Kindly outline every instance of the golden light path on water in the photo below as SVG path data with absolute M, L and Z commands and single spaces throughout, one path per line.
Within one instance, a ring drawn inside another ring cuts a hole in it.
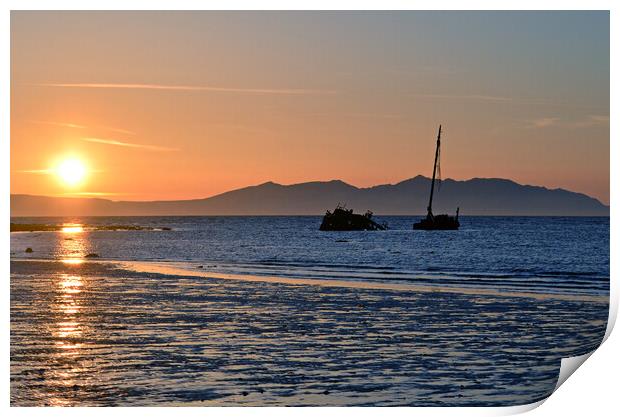
M 59 300 L 58 305 L 63 321 L 57 322 L 57 331 L 55 336 L 59 338 L 77 338 L 81 336 L 80 325 L 76 318 L 82 308 L 77 297 L 82 291 L 83 283 L 83 277 L 77 276 L 62 274 L 58 283 Z M 60 240 L 61 251 L 77 256 L 61 260 L 65 264 L 79 264 L 85 261 L 81 258 L 86 247 L 82 233 L 84 227 L 80 224 L 71 224 L 62 227 L 62 234 L 80 234 L 79 239 L 69 239 L 65 238 Z M 65 341 L 61 341 L 56 344 L 67 353 L 72 354 L 83 345 L 80 343 L 72 343 Z
M 83 257 L 88 253 L 88 249 L 90 245 L 88 233 L 85 230 L 83 224 L 75 223 L 68 223 L 63 225 L 59 234 L 58 235 L 58 255 L 62 262 L 68 264 L 79 264 L 84 262 Z
M 68 226 L 63 226 L 61 230 L 63 234 L 64 233 L 80 233 L 84 231 L 84 230 L 82 225 L 66 225 Z
M 68 365 L 54 372 L 57 384 L 67 387 L 75 386 L 78 382 L 83 371 L 80 358 L 84 345 L 83 341 L 85 326 L 82 319 L 83 301 L 83 294 L 84 280 L 80 275 L 60 274 L 56 283 L 56 295 L 52 306 L 54 321 L 52 325 L 52 335 L 55 340 L 54 362 Z M 72 402 L 64 396 L 52 396 L 48 399 L 51 406 L 69 406 Z

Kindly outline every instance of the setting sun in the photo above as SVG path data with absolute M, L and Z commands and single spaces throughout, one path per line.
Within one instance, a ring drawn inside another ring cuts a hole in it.
M 76 159 L 67 159 L 60 163 L 56 170 L 58 176 L 64 184 L 71 186 L 75 186 L 83 180 L 86 174 L 86 169 L 84 165 L 80 160 Z

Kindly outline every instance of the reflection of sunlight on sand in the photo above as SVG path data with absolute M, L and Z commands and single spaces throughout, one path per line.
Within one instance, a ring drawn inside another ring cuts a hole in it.
M 56 346 L 60 349 L 63 349 L 63 354 L 71 355 L 75 355 L 79 353 L 79 349 L 83 347 L 83 343 L 74 343 L 60 342 L 56 342 Z
M 83 281 L 81 277 L 63 274 L 58 284 L 59 290 L 59 297 L 58 308 L 62 316 L 61 321 L 56 322 L 56 329 L 53 333 L 54 336 L 61 339 L 77 338 L 82 336 L 81 324 L 78 320 L 78 314 L 82 307 L 75 297 L 82 292 Z M 82 347 L 82 343 L 75 343 L 68 341 L 57 341 L 56 344 L 59 348 L 68 353 L 75 353 Z
M 80 264 L 84 263 L 84 260 L 82 259 L 74 258 L 70 259 L 62 259 L 61 262 L 65 264 Z
M 81 331 L 79 329 L 79 322 L 75 321 L 68 321 L 66 322 L 59 322 L 57 330 L 57 336 L 61 338 L 65 338 L 70 337 L 77 336 L 81 335 Z
M 72 369 L 69 371 L 65 371 L 61 370 L 54 372 L 55 382 L 55 386 L 62 386 L 65 390 L 68 387 L 72 387 L 76 385 L 75 374 L 82 370 L 78 368 L 76 369 Z M 49 406 L 56 407 L 65 407 L 69 406 L 74 405 L 72 400 L 68 398 L 64 398 L 60 396 L 53 396 L 49 398 Z
M 518 291 L 504 291 L 495 289 L 458 287 L 444 286 L 446 287 L 405 283 L 392 283 L 386 282 L 307 278 L 227 273 L 190 269 L 187 264 L 176 262 L 130 261 L 116 262 L 122 269 L 144 273 L 157 273 L 167 275 L 190 276 L 197 276 L 207 278 L 226 279 L 255 282 L 282 283 L 296 285 L 310 285 L 334 287 L 393 290 L 411 290 L 422 293 L 432 293 L 437 294 L 450 293 L 506 297 L 517 297 L 532 298 L 542 300 L 563 300 L 608 303 L 608 296 L 571 294 L 545 293 Z
M 70 276 L 65 275 L 63 281 L 60 282 L 59 285 L 65 293 L 77 293 L 82 292 L 80 288 L 83 284 L 80 277 Z
M 85 281 L 81 276 L 65 274 L 60 274 L 56 286 L 56 299 L 53 308 L 56 312 L 52 330 L 52 335 L 55 340 L 54 345 L 55 349 L 53 362 L 63 363 L 62 367 L 53 370 L 54 380 L 53 384 L 59 387 L 65 387 L 58 394 L 49 398 L 49 406 L 70 406 L 74 402 L 63 391 L 70 388 L 72 392 L 76 390 L 82 380 L 85 369 L 83 363 L 83 350 L 86 346 L 83 339 L 85 328 L 81 314 L 83 307 L 80 296 L 84 296 Z
M 49 405 L 53 407 L 64 407 L 69 406 L 71 405 L 70 401 L 67 400 L 62 398 L 55 398 L 53 397 L 49 399 Z

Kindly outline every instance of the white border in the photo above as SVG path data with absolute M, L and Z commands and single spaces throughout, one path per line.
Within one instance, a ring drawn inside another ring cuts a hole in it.
M 9 91 L 10 81 L 10 10 L 138 10 L 146 8 L 157 10 L 197 10 L 202 9 L 225 10 L 243 9 L 252 10 L 338 10 L 351 8 L 369 10 L 521 10 L 611 10 L 611 74 L 618 73 L 616 36 L 618 23 L 616 2 L 603 0 L 579 1 L 522 0 L 488 1 L 473 0 L 466 2 L 459 0 L 444 1 L 439 4 L 428 1 L 387 0 L 379 1 L 360 0 L 354 1 L 320 0 L 295 2 L 268 0 L 259 1 L 243 0 L 213 1 L 179 0 L 172 1 L 156 0 L 145 1 L 133 0 L 91 0 L 87 2 L 74 0 L 47 1 L 43 0 L 10 0 L 2 2 L 0 55 L 2 59 L 0 93 L 0 127 L 2 134 L 2 162 L 3 178 L 0 192 L 3 199 L 0 208 L 5 228 L 1 238 L 2 253 L 9 254 L 10 240 L 8 228 L 9 213 L 10 175 L 9 117 L 10 101 Z M 581 369 L 540 407 L 535 410 L 532 415 L 581 415 L 592 412 L 617 409 L 616 388 L 619 361 L 615 352 L 620 351 L 618 334 L 612 334 L 605 343 Z M 618 147 L 615 140 L 611 140 L 610 148 L 611 186 L 611 275 L 612 285 L 610 323 L 607 336 L 616 316 L 618 301 L 617 280 L 613 273 L 616 269 L 617 223 L 619 212 L 617 205 L 618 185 L 618 169 L 614 163 L 618 158 Z M 290 415 L 291 409 L 277 408 L 246 409 L 226 408 L 194 408 L 190 409 L 172 408 L 153 408 L 149 409 L 119 408 L 114 410 L 115 414 L 127 415 L 144 412 L 154 416 L 181 412 L 190 415 L 235 415 L 241 412 L 263 415 Z M 419 415 L 451 415 L 466 416 L 503 415 L 525 411 L 537 407 L 540 403 L 528 406 L 503 408 L 384 408 L 380 412 L 396 415 L 414 414 Z M 3 406 L 9 407 L 9 326 L 10 312 L 8 254 L 2 260 L 3 280 L 2 302 L 4 317 L 2 355 L 2 369 L 4 373 L 2 380 Z M 9 411 L 17 415 L 45 414 L 108 415 L 109 409 L 42 409 L 14 408 Z M 323 408 L 319 411 L 326 414 L 373 415 L 378 411 L 372 408 Z M 611 115 L 617 107 L 617 85 L 611 78 Z M 296 415 L 313 415 L 317 409 L 294 409 Z M 617 130 L 613 118 L 610 127 L 611 138 L 617 138 Z

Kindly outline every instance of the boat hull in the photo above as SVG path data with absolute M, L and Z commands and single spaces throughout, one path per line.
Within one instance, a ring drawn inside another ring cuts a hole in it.
M 438 215 L 432 217 L 428 216 L 424 219 L 419 222 L 413 224 L 413 230 L 459 230 L 460 224 L 458 218 L 446 215 Z

